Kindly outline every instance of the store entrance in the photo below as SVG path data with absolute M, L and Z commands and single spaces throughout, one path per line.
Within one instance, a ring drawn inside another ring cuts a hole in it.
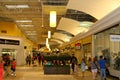
M 92 44 L 90 43 L 86 44 L 84 44 L 83 47 L 83 52 L 84 54 L 83 55 L 85 59 L 85 60 L 87 64 L 90 57 L 91 59 L 92 55 Z
M 7 57 L 5 56 L 9 55 L 11 61 L 13 58 L 16 59 L 17 50 L 15 49 L 3 48 L 1 52 L 3 57 Z

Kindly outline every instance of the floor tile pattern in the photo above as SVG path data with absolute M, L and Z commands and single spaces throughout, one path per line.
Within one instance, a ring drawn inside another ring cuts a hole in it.
M 8 76 L 4 76 L 3 80 L 92 80 L 92 75 L 90 71 L 86 71 L 85 73 L 85 77 L 83 77 L 81 76 L 81 72 L 79 69 L 78 74 L 79 75 L 72 75 L 74 74 L 66 75 L 44 75 L 43 67 L 41 66 L 32 67 L 31 65 L 31 67 L 27 66 L 18 66 L 16 70 L 16 77 L 10 75 Z M 106 79 L 108 80 L 118 80 L 118 79 L 110 77 L 108 78 Z M 97 80 L 99 80 L 99 76 L 98 74 Z

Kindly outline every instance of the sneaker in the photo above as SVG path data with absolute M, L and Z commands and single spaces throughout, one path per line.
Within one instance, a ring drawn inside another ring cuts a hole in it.
M 13 76 L 15 74 L 12 73 L 11 75 Z

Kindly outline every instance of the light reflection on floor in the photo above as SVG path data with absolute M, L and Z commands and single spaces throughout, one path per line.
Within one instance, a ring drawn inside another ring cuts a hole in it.
M 44 68 L 40 66 L 36 67 L 31 67 L 33 66 L 29 67 L 27 66 L 23 66 L 21 67 L 17 67 L 16 73 L 16 77 L 10 76 L 12 75 L 6 76 L 2 79 L 5 80 L 92 80 L 92 75 L 90 71 L 86 71 L 85 73 L 85 77 L 83 77 L 82 78 L 81 73 L 79 69 L 78 75 L 71 75 L 73 74 L 67 75 L 44 75 L 43 69 Z M 118 79 L 113 79 L 107 78 L 107 80 L 116 80 Z M 101 80 L 99 78 L 99 75 L 97 79 L 97 80 Z

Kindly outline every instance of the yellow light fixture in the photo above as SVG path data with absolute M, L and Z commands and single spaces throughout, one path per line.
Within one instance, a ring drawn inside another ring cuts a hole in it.
M 56 11 L 50 11 L 50 27 L 56 27 Z
M 51 38 L 51 31 L 48 31 L 48 38 Z
M 48 38 L 46 38 L 46 47 L 48 44 Z

